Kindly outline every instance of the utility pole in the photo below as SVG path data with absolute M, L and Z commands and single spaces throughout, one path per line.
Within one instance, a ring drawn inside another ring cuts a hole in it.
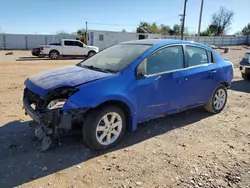
M 199 23 L 198 29 L 198 33 L 197 42 L 199 42 L 200 34 L 201 22 L 202 18 L 203 6 L 204 0 L 201 0 L 200 14 Z
M 188 0 L 184 0 L 184 8 L 183 13 L 182 17 L 183 15 L 182 21 L 181 34 L 181 40 L 183 40 L 183 36 L 185 23 L 186 9 L 186 4 Z
M 88 22 L 85 22 L 86 24 L 85 36 L 86 40 L 86 45 L 89 45 L 87 44 L 88 40 L 87 34 L 88 30 L 87 24 L 88 26 Z

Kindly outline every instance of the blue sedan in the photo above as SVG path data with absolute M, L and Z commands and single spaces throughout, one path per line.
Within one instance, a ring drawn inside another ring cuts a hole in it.
M 171 114 L 200 106 L 204 106 L 205 110 L 214 113 L 220 113 L 225 107 L 227 100 L 227 90 L 230 86 L 233 78 L 233 66 L 231 62 L 223 59 L 217 52 L 205 45 L 193 42 L 173 40 L 151 39 L 146 40 L 138 40 L 125 42 L 108 48 L 92 57 L 73 66 L 64 67 L 32 76 L 25 81 L 25 87 L 23 101 L 25 111 L 37 124 L 36 131 L 36 136 L 42 140 L 43 145 L 43 149 L 48 149 L 54 141 L 60 140 L 60 131 L 78 128 L 82 129 L 82 134 L 85 141 L 89 146 L 97 150 L 103 150 L 108 149 L 118 144 L 123 137 L 126 129 L 133 131 L 137 130 L 137 124 L 167 114 Z

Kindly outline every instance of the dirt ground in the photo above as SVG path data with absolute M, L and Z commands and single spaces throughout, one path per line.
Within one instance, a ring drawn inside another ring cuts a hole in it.
M 80 134 L 65 136 L 61 146 L 43 153 L 39 152 L 39 143 L 34 137 L 32 128 L 28 127 L 31 118 L 24 115 L 22 108 L 22 94 L 24 87 L 23 83 L 26 78 L 33 74 L 65 65 L 73 65 L 80 60 L 62 60 L 54 61 L 32 57 L 28 51 L 14 51 L 13 55 L 5 55 L 6 51 L 0 51 L 0 188 L 18 187 L 41 188 L 49 187 L 72 188 L 119 187 L 123 188 L 134 187 L 154 188 L 171 187 L 250 187 L 250 82 L 242 81 L 238 67 L 238 63 L 247 49 L 241 50 L 229 50 L 229 54 L 221 54 L 233 62 L 235 66 L 235 77 L 231 88 L 228 92 L 228 102 L 224 111 L 216 115 L 211 115 L 200 108 L 141 124 L 136 132 L 127 132 L 123 141 L 118 147 L 104 153 L 98 153 L 88 149 L 82 140 Z

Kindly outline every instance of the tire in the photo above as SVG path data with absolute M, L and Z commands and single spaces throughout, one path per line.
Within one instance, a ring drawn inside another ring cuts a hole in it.
M 94 51 L 90 51 L 88 54 L 88 58 L 89 58 L 95 55 L 97 53 Z
M 59 52 L 55 50 L 51 50 L 53 51 L 50 51 L 49 55 L 50 59 L 55 60 L 57 60 L 59 57 Z
M 205 110 L 212 113 L 216 114 L 221 112 L 224 108 L 227 102 L 227 88 L 223 85 L 219 85 L 215 90 L 212 96 L 209 100 L 207 104 L 204 105 Z
M 246 80 L 250 80 L 250 75 L 242 73 L 241 74 L 243 79 Z
M 126 124 L 127 122 L 125 112 L 120 108 L 116 106 L 112 105 L 107 105 L 102 107 L 94 109 L 87 114 L 85 121 L 82 128 L 82 133 L 84 141 L 93 149 L 98 150 L 106 150 L 111 148 L 118 144 L 122 139 L 124 135 L 126 128 Z M 116 122 L 116 127 L 112 128 L 112 123 L 114 124 L 113 122 Z M 105 126 L 105 121 L 109 123 L 111 122 L 111 124 Z M 110 141 L 108 144 L 108 138 L 110 134 Z M 114 121 L 112 122 L 112 117 L 114 117 Z M 103 118 L 107 116 L 107 119 Z M 113 134 L 116 132 L 117 135 Z M 100 131 L 96 130 L 98 128 Z M 122 123 L 117 123 L 120 122 Z

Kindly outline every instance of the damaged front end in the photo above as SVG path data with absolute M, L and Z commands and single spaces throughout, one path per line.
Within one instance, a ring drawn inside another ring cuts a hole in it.
M 50 147 L 56 143 L 60 143 L 60 130 L 71 130 L 72 128 L 73 122 L 82 123 L 83 119 L 83 115 L 89 108 L 79 109 L 67 110 L 63 110 L 63 106 L 67 99 L 76 92 L 79 90 L 73 87 L 63 87 L 54 90 L 48 93 L 47 95 L 43 96 L 36 94 L 27 88 L 25 88 L 24 92 L 23 101 L 23 105 L 25 110 L 25 114 L 30 116 L 34 121 L 36 125 L 35 130 L 35 134 L 42 142 L 41 149 L 46 150 Z

